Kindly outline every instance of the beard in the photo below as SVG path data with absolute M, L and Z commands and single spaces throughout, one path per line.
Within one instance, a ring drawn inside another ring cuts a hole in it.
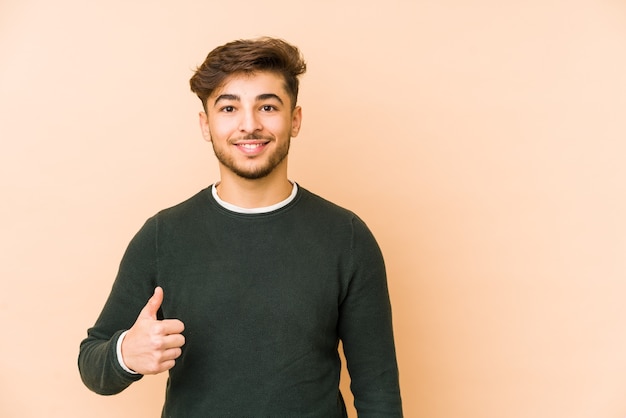
M 245 163 L 238 163 L 233 156 L 229 154 L 219 147 L 216 147 L 215 142 L 211 140 L 211 142 L 215 155 L 219 162 L 234 174 L 244 179 L 251 180 L 260 179 L 266 177 L 273 172 L 275 168 L 279 166 L 284 161 L 288 154 L 290 146 L 290 137 L 286 142 L 282 142 L 270 155 L 263 157 L 257 157 L 249 158 Z M 248 136 L 244 139 L 263 139 L 260 137 Z M 265 160 L 260 160 L 260 158 L 265 158 Z

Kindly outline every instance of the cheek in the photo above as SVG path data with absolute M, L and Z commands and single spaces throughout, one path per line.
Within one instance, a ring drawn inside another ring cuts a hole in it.
M 275 135 L 280 137 L 289 136 L 293 133 L 293 128 L 290 119 L 282 119 L 279 120 L 268 122 L 265 126 L 266 129 L 271 132 Z
M 209 124 L 209 128 L 211 135 L 214 139 L 218 138 L 222 138 L 231 136 L 233 132 L 236 132 L 236 129 L 232 127 L 232 123 L 228 123 L 228 121 L 214 121 Z

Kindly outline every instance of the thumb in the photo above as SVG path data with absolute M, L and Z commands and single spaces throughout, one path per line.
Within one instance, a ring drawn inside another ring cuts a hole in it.
M 147 318 L 156 320 L 158 311 L 161 306 L 163 299 L 163 289 L 160 287 L 156 287 L 152 296 L 148 301 L 140 313 L 139 317 Z

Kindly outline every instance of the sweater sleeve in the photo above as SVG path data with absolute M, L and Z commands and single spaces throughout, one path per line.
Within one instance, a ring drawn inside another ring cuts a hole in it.
M 381 251 L 373 236 L 365 224 L 356 217 L 352 222 L 353 233 L 351 261 L 352 260 L 351 276 L 347 294 L 340 306 L 339 334 L 342 341 L 348 369 L 351 379 L 351 389 L 354 396 L 354 402 L 360 418 L 402 418 L 402 409 L 392 323 L 391 308 L 388 291 L 385 267 Z
M 117 358 L 116 344 L 121 334 L 132 327 L 139 313 L 152 294 L 156 285 L 156 219 L 152 217 L 132 239 L 121 261 L 119 270 L 108 298 L 96 322 L 87 332 L 87 337 L 81 342 L 78 359 L 78 366 L 82 380 L 89 389 L 99 394 L 108 395 L 119 393 L 132 383 L 140 379 L 143 375 L 130 373 L 123 369 Z

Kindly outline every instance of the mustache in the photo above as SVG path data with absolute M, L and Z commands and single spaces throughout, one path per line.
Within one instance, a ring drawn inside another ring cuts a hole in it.
M 266 136 L 256 133 L 252 133 L 247 135 L 236 138 L 236 140 L 263 140 L 270 141 L 274 139 L 272 136 Z

